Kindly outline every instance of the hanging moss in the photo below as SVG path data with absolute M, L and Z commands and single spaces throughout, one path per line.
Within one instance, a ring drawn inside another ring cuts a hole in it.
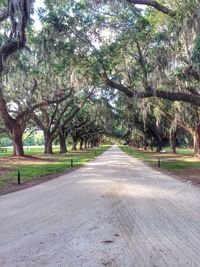
M 195 40 L 195 44 L 192 54 L 192 59 L 199 71 L 200 71 L 200 36 L 199 36 L 198 37 L 197 36 Z

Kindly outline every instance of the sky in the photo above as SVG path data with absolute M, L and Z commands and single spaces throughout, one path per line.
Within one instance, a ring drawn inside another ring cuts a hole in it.
M 41 31 L 42 26 L 40 22 L 39 18 L 37 14 L 38 9 L 41 8 L 45 8 L 44 1 L 42 0 L 35 0 L 34 7 L 34 11 L 35 9 L 34 15 L 31 17 L 34 19 L 35 23 L 34 22 L 35 28 L 35 29 L 39 31 L 40 29 Z M 135 5 L 143 9 L 146 7 L 142 5 L 141 5 Z
M 39 19 L 37 12 L 39 8 L 45 8 L 45 6 L 43 0 L 36 0 L 34 4 L 34 9 L 35 11 L 33 16 L 31 17 L 34 19 L 35 23 L 34 22 L 35 28 L 35 29 L 39 31 L 41 28 L 42 27 L 40 22 Z

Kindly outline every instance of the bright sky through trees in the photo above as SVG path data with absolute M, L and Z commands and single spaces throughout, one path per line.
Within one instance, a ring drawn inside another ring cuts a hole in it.
M 35 22 L 34 21 L 35 27 L 35 28 L 38 32 L 40 30 L 42 26 L 40 20 L 39 21 L 38 10 L 40 8 L 44 8 L 45 6 L 43 1 L 41 0 L 36 0 L 34 6 L 34 11 L 35 11 L 33 16 L 32 16 Z

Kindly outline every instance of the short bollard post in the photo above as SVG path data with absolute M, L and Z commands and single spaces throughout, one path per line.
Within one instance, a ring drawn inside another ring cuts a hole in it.
M 73 167 L 73 159 L 71 159 L 71 167 Z
M 19 169 L 18 171 L 18 185 L 22 184 L 21 183 L 21 174 Z
M 95 151 L 95 156 L 97 156 L 96 149 Z
M 160 158 L 158 158 L 158 166 L 160 169 L 161 165 Z

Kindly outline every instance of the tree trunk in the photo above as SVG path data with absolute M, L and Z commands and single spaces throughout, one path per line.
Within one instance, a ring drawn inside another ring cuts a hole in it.
M 53 140 L 50 134 L 45 134 L 44 137 L 45 145 L 45 149 L 44 153 L 47 154 L 53 154 L 53 147 L 52 149 Z
M 146 152 L 148 144 L 146 140 L 144 142 L 144 149 Z
M 83 139 L 80 139 L 80 150 L 83 150 Z
M 87 149 L 87 140 L 84 140 L 84 149 Z
M 162 145 L 159 141 L 157 144 L 157 148 L 156 152 L 161 152 L 162 150 Z
M 73 141 L 72 150 L 76 151 L 77 149 L 77 140 L 73 139 Z
M 89 147 L 89 148 L 93 148 L 93 144 L 90 140 Z
M 195 129 L 193 134 L 194 150 L 194 156 L 196 157 L 200 157 L 200 124 L 198 124 Z
M 12 130 L 11 135 L 12 140 L 13 144 L 13 156 L 24 156 L 23 141 L 22 142 L 23 132 L 21 128 L 20 124 L 16 123 Z
M 67 153 L 66 140 L 66 134 L 62 131 L 60 131 L 59 136 L 60 151 L 60 153 Z
M 156 144 L 157 148 L 156 152 L 158 152 L 162 151 L 163 145 L 162 141 L 162 137 L 159 135 L 156 140 Z
M 97 147 L 101 146 L 100 145 L 100 141 L 97 141 L 96 146 Z
M 151 151 L 155 150 L 154 149 L 153 145 L 153 141 L 151 139 L 149 145 Z
M 176 154 L 176 132 L 171 128 L 170 127 L 169 137 L 170 141 L 170 145 L 171 151 L 173 154 Z

